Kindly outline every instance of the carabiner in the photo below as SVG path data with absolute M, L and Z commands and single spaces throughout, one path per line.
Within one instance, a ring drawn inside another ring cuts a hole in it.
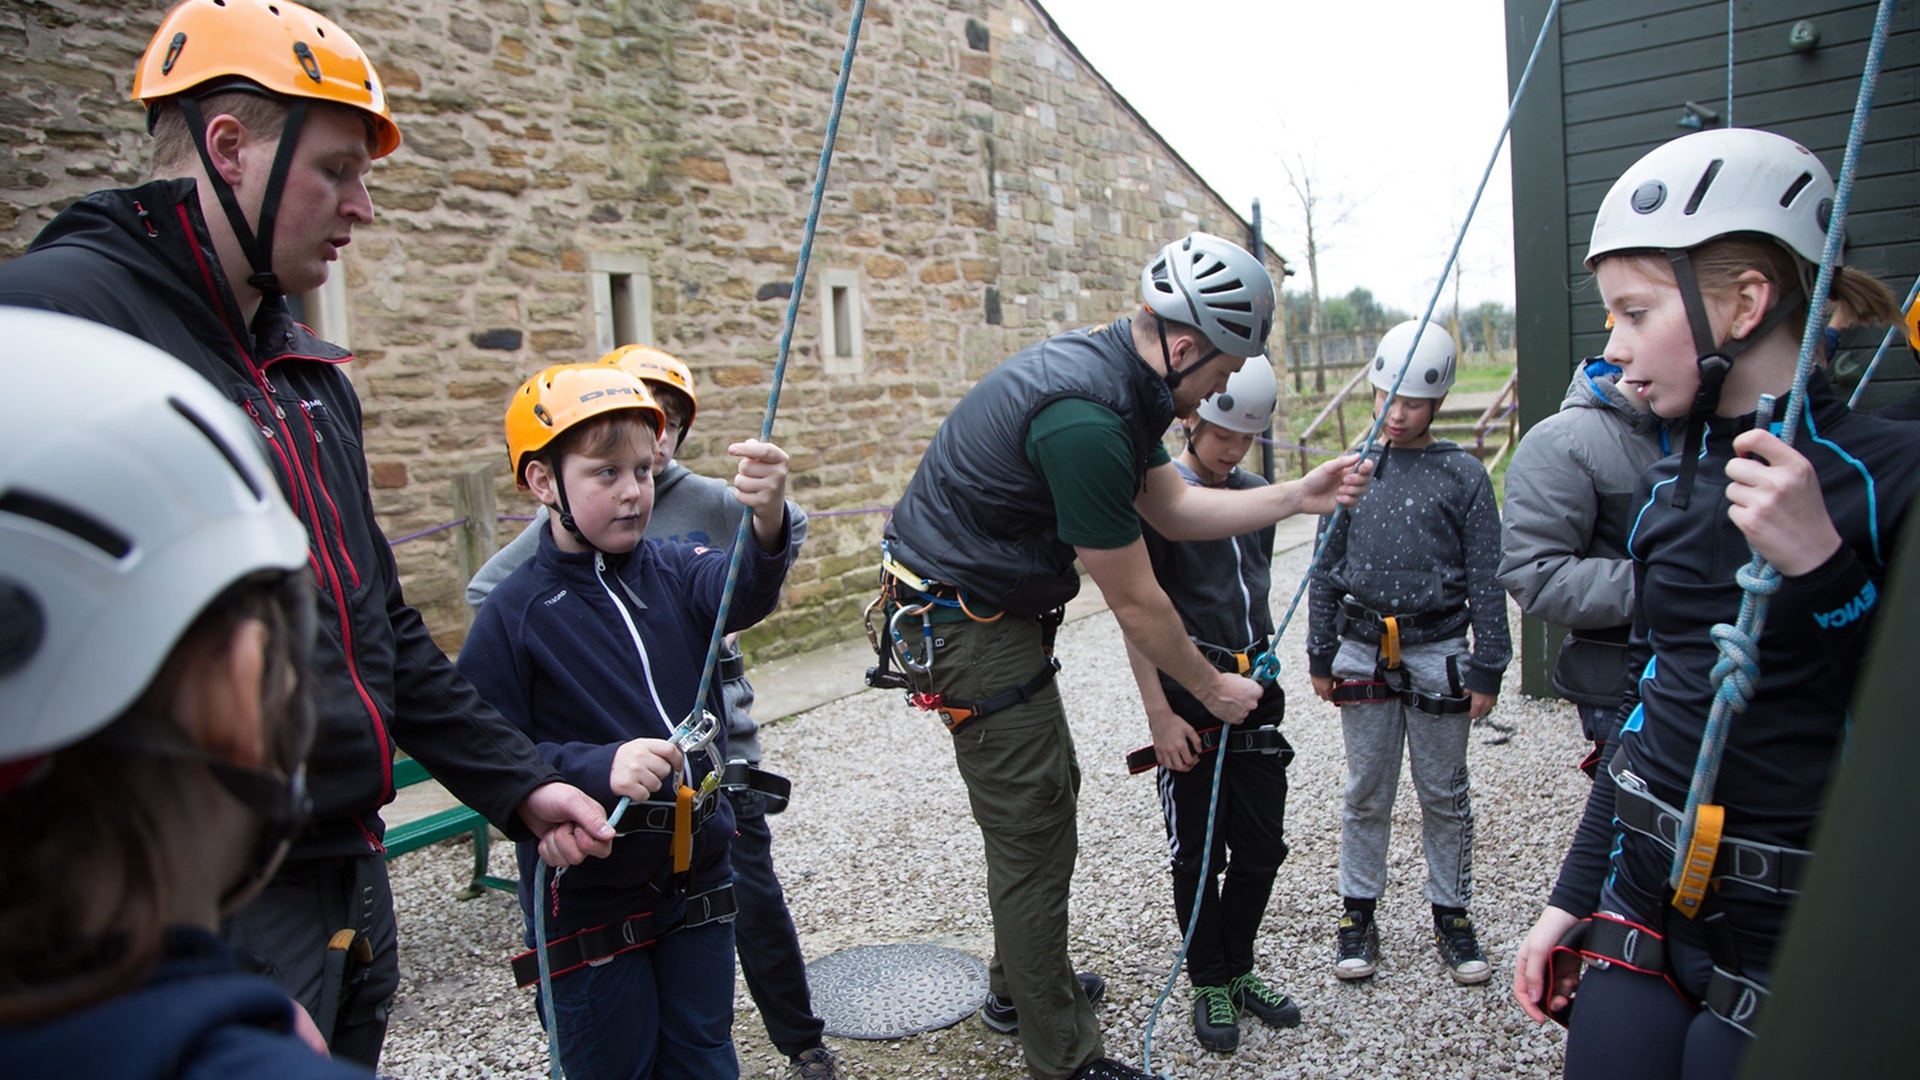
M 1276 654 L 1270 648 L 1254 659 L 1250 675 L 1253 680 L 1271 682 L 1276 681 L 1280 672 L 1280 663 Z

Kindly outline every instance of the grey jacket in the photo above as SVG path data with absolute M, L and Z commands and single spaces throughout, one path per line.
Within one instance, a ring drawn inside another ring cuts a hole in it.
M 697 475 L 674 461 L 655 480 L 654 507 L 646 529 L 647 537 L 673 543 L 691 543 L 730 551 L 737 532 L 742 508 L 725 480 Z M 476 609 L 502 580 L 539 550 L 539 532 L 548 527 L 549 514 L 543 506 L 525 530 L 484 564 L 468 585 L 465 598 Z M 728 756 L 758 765 L 762 756 L 757 739 L 758 723 L 749 715 L 755 692 L 744 674 L 723 680 L 723 696 L 728 712 Z M 790 499 L 786 504 L 793 551 L 796 556 L 807 534 L 807 517 Z M 719 663 L 738 662 L 739 651 L 723 644 Z
M 1554 671 L 1555 690 L 1577 703 L 1607 707 L 1619 704 L 1633 601 L 1632 563 L 1626 552 L 1636 486 L 1641 473 L 1663 455 L 1664 424 L 1654 413 L 1635 409 L 1616 386 L 1617 368 L 1592 361 L 1575 374 L 1558 413 L 1534 425 L 1518 446 L 1506 474 L 1502 553 L 1498 580 L 1527 614 L 1574 631 L 1563 644 Z

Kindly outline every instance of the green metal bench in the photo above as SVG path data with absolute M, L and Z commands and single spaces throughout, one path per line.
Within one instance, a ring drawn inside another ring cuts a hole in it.
M 471 899 L 479 895 L 483 886 L 517 894 L 517 880 L 487 874 L 490 838 L 488 821 L 477 812 L 463 805 L 456 806 L 389 828 L 383 840 L 387 860 L 436 842 L 471 833 L 474 858 L 473 874 L 468 886 L 460 895 L 460 899 Z M 396 790 L 434 779 L 418 760 L 406 758 L 394 762 L 393 783 Z

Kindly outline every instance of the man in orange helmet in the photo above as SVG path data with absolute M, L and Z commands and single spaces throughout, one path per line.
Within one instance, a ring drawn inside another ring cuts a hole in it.
M 540 838 L 541 855 L 556 865 L 608 853 L 612 833 L 598 804 L 541 761 L 528 740 L 484 703 L 455 672 L 401 592 L 394 562 L 373 512 L 360 442 L 360 404 L 341 366 L 353 357 L 294 322 L 284 298 L 320 287 L 356 227 L 373 217 L 364 179 L 371 165 L 401 143 L 378 76 L 363 50 L 338 25 L 288 0 L 185 0 L 165 18 L 137 69 L 132 97 L 146 105 L 154 144 L 153 180 L 135 189 L 99 191 L 61 212 L 21 258 L 0 267 L 0 303 L 68 312 L 127 331 L 172 353 L 243 407 L 259 429 L 287 500 L 308 529 L 318 608 L 314 696 L 321 732 L 309 769 L 314 821 L 271 887 L 230 922 L 227 937 L 240 954 L 274 976 L 314 1018 L 335 1055 L 375 1065 L 399 974 L 392 902 L 382 861 L 380 807 L 391 799 L 394 742 L 417 757 L 458 796 L 516 839 Z M 328 941 L 344 929 L 353 933 L 330 967 Z

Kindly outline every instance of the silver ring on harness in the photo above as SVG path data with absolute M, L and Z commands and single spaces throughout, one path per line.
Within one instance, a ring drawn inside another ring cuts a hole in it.
M 656 933 L 654 911 L 660 893 L 644 902 L 647 909 L 613 923 L 591 928 L 548 943 L 549 968 L 553 978 L 611 959 L 623 953 L 650 946 L 661 937 L 716 922 L 731 921 L 738 911 L 731 881 L 702 892 L 685 896 L 685 918 L 663 934 Z M 517 989 L 527 989 L 540 981 L 537 951 L 527 951 L 512 958 L 510 963 Z

